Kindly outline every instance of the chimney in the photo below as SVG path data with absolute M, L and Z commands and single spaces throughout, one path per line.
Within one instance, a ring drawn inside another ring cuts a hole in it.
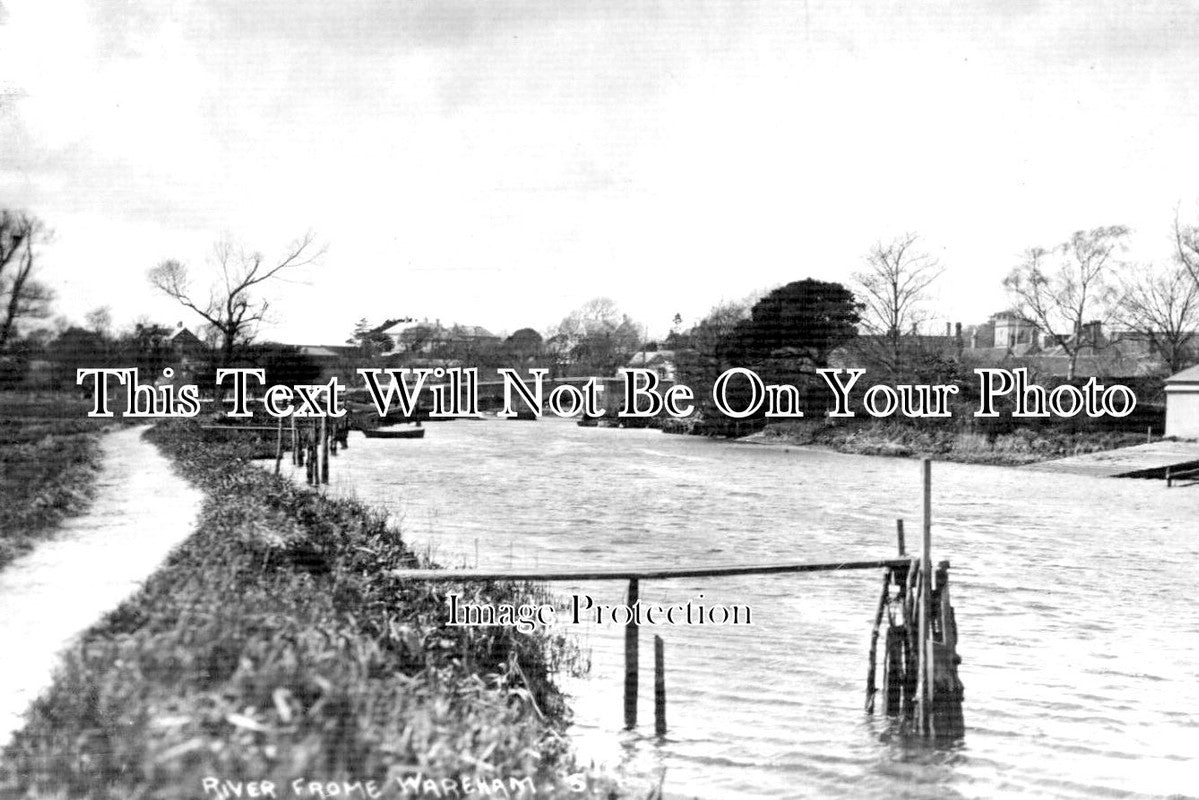
M 945 336 L 947 337 L 951 336 L 951 323 L 948 321 L 946 321 Z
M 977 349 L 978 345 L 978 334 L 976 329 L 971 335 L 971 349 Z
M 962 332 L 962 323 L 958 321 L 955 325 L 955 337 L 961 340 Z

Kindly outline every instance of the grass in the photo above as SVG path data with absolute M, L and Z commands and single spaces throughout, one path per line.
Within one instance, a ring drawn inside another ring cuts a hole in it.
M 564 734 L 570 714 L 552 679 L 577 656 L 563 637 L 544 631 L 525 636 L 509 628 L 446 628 L 446 590 L 493 602 L 537 603 L 536 589 L 510 584 L 432 584 L 403 582 L 390 571 L 420 564 L 383 517 L 355 501 L 326 499 L 250 464 L 245 446 L 201 443 L 194 423 L 174 422 L 152 430 L 152 437 L 207 494 L 198 529 L 137 594 L 87 632 L 69 653 L 50 690 L 34 704 L 27 723 L 0 757 L 0 795 L 198 798 L 204 777 L 271 780 L 285 787 L 298 777 L 324 781 L 391 780 L 418 772 L 437 778 L 533 778 L 539 795 L 567 795 L 567 775 L 578 774 Z M 588 795 L 609 791 L 589 777 Z
M 0 568 L 52 535 L 62 518 L 85 511 L 94 495 L 94 479 L 99 470 L 101 457 L 99 439 L 104 423 L 85 417 L 89 407 L 82 398 L 64 394 L 41 394 L 0 392 L 0 504 Z
M 764 440 L 825 447 L 841 452 L 865 455 L 912 456 L 929 456 L 948 461 L 1002 465 L 1019 465 L 1144 443 L 1145 434 L 1105 431 L 1056 431 L 1046 428 L 1025 428 L 993 436 L 952 426 L 921 426 L 891 422 L 840 424 L 824 421 L 771 423 L 762 434 Z

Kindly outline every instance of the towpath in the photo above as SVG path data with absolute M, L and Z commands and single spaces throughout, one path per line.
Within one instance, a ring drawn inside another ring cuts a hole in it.
M 29 705 L 49 685 L 61 653 L 75 637 L 124 600 L 161 564 L 171 549 L 193 532 L 201 501 L 201 493 L 175 474 L 169 461 L 141 436 L 147 426 L 127 428 L 105 435 L 101 441 L 103 459 L 95 499 L 87 513 L 64 520 L 56 536 L 0 571 L 0 747 L 7 743 Z

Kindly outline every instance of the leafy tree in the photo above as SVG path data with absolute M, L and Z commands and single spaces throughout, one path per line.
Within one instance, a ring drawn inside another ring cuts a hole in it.
M 70 386 L 75 384 L 76 372 L 78 368 L 101 368 L 111 366 L 108 342 L 96 332 L 77 327 L 70 327 L 47 346 L 47 356 L 54 365 L 52 372 L 52 380 L 58 386 Z
M 627 363 L 632 354 L 637 351 L 641 338 L 640 327 L 626 314 L 622 313 L 610 298 L 602 297 L 591 300 L 572 312 L 560 322 L 551 338 L 564 343 L 576 370 L 582 370 L 593 374 L 610 375 L 619 367 Z
M 818 367 L 827 366 L 830 352 L 856 337 L 860 306 L 852 293 L 841 284 L 806 279 L 788 284 L 771 292 L 753 306 L 749 318 L 739 322 L 718 348 L 718 355 L 725 361 L 741 366 L 760 363 L 770 359 L 784 358 Z
M 523 363 L 531 359 L 536 359 L 542 355 L 544 340 L 540 333 L 531 328 L 523 328 L 516 331 L 505 340 L 505 348 L 510 357 L 518 363 Z
M 322 372 L 321 366 L 297 346 L 270 342 L 248 345 L 243 352 L 243 358 L 245 365 L 265 369 L 267 384 L 306 385 L 318 382 Z
M 122 353 L 122 359 L 133 363 L 142 371 L 152 376 L 171 363 L 173 354 L 171 349 L 170 340 L 173 331 L 167 327 L 153 323 L 146 319 L 141 319 L 135 323 L 132 331 L 122 337 L 119 342 L 119 348 Z
M 356 324 L 350 338 L 345 343 L 358 347 L 365 358 L 371 358 L 389 352 L 395 344 L 391 337 L 382 331 L 397 323 L 411 321 L 410 319 L 405 320 L 397 319 L 388 320 L 380 325 L 372 325 L 364 318 L 360 318 Z

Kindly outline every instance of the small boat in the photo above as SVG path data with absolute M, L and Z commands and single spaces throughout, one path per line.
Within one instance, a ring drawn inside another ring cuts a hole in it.
M 384 429 L 364 429 L 363 431 L 365 438 L 396 439 L 419 439 L 424 437 L 425 433 L 425 428 L 386 428 Z

